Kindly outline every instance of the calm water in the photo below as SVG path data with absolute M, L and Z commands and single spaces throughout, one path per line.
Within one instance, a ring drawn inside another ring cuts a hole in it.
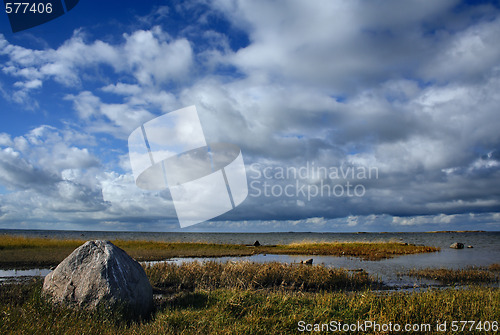
M 403 277 L 395 275 L 414 268 L 424 268 L 428 267 L 458 269 L 470 266 L 487 266 L 494 263 L 500 263 L 500 232 L 430 233 L 153 233 L 131 232 L 97 232 L 0 230 L 0 234 L 11 234 L 30 237 L 67 238 L 88 240 L 95 239 L 153 240 L 158 241 L 206 242 L 240 244 L 252 244 L 257 240 L 262 244 L 285 244 L 294 242 L 313 241 L 323 241 L 327 242 L 340 241 L 396 241 L 440 247 L 441 252 L 403 256 L 379 261 L 363 261 L 356 258 L 324 256 L 256 255 L 248 257 L 223 257 L 212 259 L 218 261 L 228 261 L 245 260 L 259 262 L 277 261 L 291 263 L 310 258 L 314 258 L 314 263 L 350 269 L 363 269 L 371 274 L 375 275 L 389 285 L 400 286 L 434 284 L 428 281 L 419 281 L 413 278 Z M 14 273 L 10 270 L 0 272 L 0 277 L 8 277 L 30 275 L 18 271 Z M 472 249 L 455 250 L 448 247 L 455 242 L 461 242 L 467 246 L 472 245 Z M 204 259 L 188 258 L 168 260 L 177 263 Z M 35 269 L 40 272 L 32 275 L 46 275 L 49 270 L 45 269 Z

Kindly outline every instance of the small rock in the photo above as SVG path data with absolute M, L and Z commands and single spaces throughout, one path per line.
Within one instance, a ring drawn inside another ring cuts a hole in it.
M 260 242 L 259 242 L 257 239 L 253 245 L 256 247 L 261 246 Z
M 467 248 L 475 248 L 471 245 L 468 245 Z
M 301 261 L 301 264 L 310 265 L 314 264 L 313 263 L 313 259 L 307 259 L 309 260 Z
M 87 242 L 75 250 L 50 273 L 45 278 L 42 291 L 54 302 L 90 309 L 94 309 L 101 305 L 113 307 L 117 304 L 123 304 L 132 315 L 148 317 L 153 308 L 153 297 L 152 288 L 142 266 L 125 252 L 108 241 L 97 240 Z
M 450 248 L 457 249 L 462 249 L 464 248 L 464 244 L 462 243 L 457 242 L 452 244 L 451 243 Z

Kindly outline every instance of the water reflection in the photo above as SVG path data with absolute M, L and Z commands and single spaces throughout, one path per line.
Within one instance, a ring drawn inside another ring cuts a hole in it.
M 52 271 L 49 269 L 44 269 L 34 268 L 36 269 L 18 270 L 14 269 L 10 270 L 0 270 L 0 281 L 4 281 L 9 280 L 13 278 L 26 277 L 30 277 L 39 276 L 43 277 Z

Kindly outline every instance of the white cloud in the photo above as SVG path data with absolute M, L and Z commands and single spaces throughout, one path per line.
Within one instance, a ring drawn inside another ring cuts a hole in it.
M 438 52 L 427 62 L 422 69 L 423 76 L 428 80 L 436 80 L 440 82 L 446 82 L 450 80 L 478 80 L 483 79 L 484 75 L 489 73 L 491 69 L 498 66 L 498 60 L 500 57 L 500 50 L 496 47 L 500 42 L 500 19 L 498 18 L 485 22 L 481 22 L 453 35 L 443 38 L 443 44 Z
M 128 96 L 131 95 L 136 95 L 142 92 L 142 87 L 136 84 L 130 84 L 118 83 L 116 84 L 111 84 L 101 88 L 104 92 L 108 92 L 116 94 Z
M 16 87 L 24 88 L 25 90 L 29 90 L 39 88 L 42 86 L 42 81 L 38 79 L 35 79 L 30 81 L 24 82 L 17 82 L 13 85 Z
M 301 1 L 272 2 L 260 1 L 217 1 L 216 5 L 234 25 L 241 27 L 249 32 L 251 44 L 233 54 L 227 55 L 227 59 L 251 76 L 262 75 L 275 80 L 286 81 L 293 80 L 317 87 L 327 85 L 333 93 L 350 92 L 376 83 L 411 67 L 419 66 L 432 50 L 434 42 L 430 37 L 426 37 L 420 24 L 423 19 L 431 21 L 451 8 L 457 2 L 452 0 L 439 2 L 429 6 L 422 6 L 418 1 L 406 2 L 404 6 L 396 1 L 390 1 L 383 5 L 358 1 L 341 2 L 317 1 L 313 4 Z
M 102 186 L 102 192 L 104 200 L 110 203 L 110 207 L 105 215 L 106 217 L 116 219 L 125 216 L 145 219 L 156 218 L 176 218 L 175 210 L 171 199 L 168 192 L 144 192 L 135 185 L 133 174 L 129 173 L 123 175 L 113 172 L 108 172 L 101 175 L 99 179 Z
M 78 96 L 68 95 L 65 99 L 73 101 L 74 107 L 78 114 L 86 123 L 87 131 L 105 133 L 124 139 L 137 127 L 146 121 L 152 119 L 154 115 L 139 105 L 129 104 L 125 103 L 121 104 L 115 104 L 103 103 L 100 98 L 88 91 L 79 92 Z
M 43 187 L 50 187 L 61 181 L 61 171 L 65 169 L 87 169 L 95 167 L 99 165 L 99 161 L 91 154 L 87 148 L 79 148 L 64 140 L 64 132 L 59 131 L 53 127 L 47 126 L 41 126 L 34 129 L 24 136 L 17 137 L 8 144 L 12 145 L 1 150 L 0 157 L 0 176 L 2 183 L 14 189 L 34 189 L 40 192 Z
M 0 146 L 12 146 L 13 143 L 9 134 L 4 133 L 0 133 Z
M 9 134 L 2 133 L 4 147 L 0 149 L 0 184 L 8 188 L 10 192 L 0 196 L 0 225 L 8 225 L 13 222 L 24 222 L 42 228 L 49 228 L 47 222 L 71 222 L 75 224 L 85 221 L 89 225 L 103 221 L 138 220 L 147 225 L 149 221 L 164 220 L 168 217 L 175 221 L 175 211 L 168 191 L 158 192 L 144 192 L 136 186 L 131 171 L 124 174 L 106 170 L 99 160 L 90 152 L 89 148 L 75 146 L 74 143 L 84 142 L 91 146 L 95 139 L 72 129 L 59 130 L 50 126 L 40 126 L 21 136 L 17 137 L 12 141 Z M 127 155 L 122 157 L 122 161 L 129 159 Z
M 0 150 L 0 180 L 3 185 L 13 189 L 19 188 L 20 189 L 26 189 L 33 188 L 38 190 L 59 180 L 56 174 L 51 173 L 50 171 L 38 168 L 22 157 L 20 153 L 9 147 L 4 149 Z
M 87 43 L 85 34 L 81 31 L 75 31 L 74 35 L 57 49 L 34 50 L 14 45 L 5 40 L 4 36 L 0 34 L 0 43 L 4 46 L 0 53 L 9 59 L 0 67 L 4 73 L 23 79 L 14 85 L 18 89 L 13 98 L 20 103 L 29 96 L 30 90 L 39 89 L 46 80 L 52 79 L 67 87 L 78 87 L 82 85 L 82 74 L 93 67 L 101 65 L 108 65 L 118 74 L 132 74 L 139 84 L 149 86 L 155 86 L 175 81 L 186 81 L 193 62 L 193 52 L 190 44 L 185 38 L 173 39 L 158 27 L 154 27 L 150 30 L 138 30 L 131 34 L 123 34 L 123 44 L 112 44 L 98 40 Z M 124 85 L 114 87 L 114 92 L 123 91 Z M 109 91 L 113 86 L 108 86 Z

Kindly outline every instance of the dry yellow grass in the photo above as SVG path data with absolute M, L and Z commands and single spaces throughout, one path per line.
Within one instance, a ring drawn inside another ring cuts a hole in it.
M 441 268 L 437 269 L 429 268 L 409 271 L 408 275 L 420 278 L 424 278 L 428 279 L 437 280 L 444 284 L 467 284 L 490 283 L 500 282 L 500 275 L 496 271 L 498 264 L 494 264 L 487 268 L 473 268 L 471 267 L 463 269 L 454 270 Z
M 400 255 L 438 251 L 438 248 L 393 242 L 324 242 L 320 243 L 310 242 L 295 243 L 286 245 L 264 245 L 257 247 L 233 244 L 222 244 L 195 242 L 170 242 L 126 240 L 111 240 L 114 244 L 123 249 L 131 256 L 140 261 L 147 261 L 162 260 L 175 257 L 211 257 L 234 256 L 247 256 L 255 254 L 321 255 L 358 257 L 369 260 L 377 260 L 394 257 Z M 84 240 L 70 240 L 43 238 L 30 238 L 6 235 L 1 235 L 0 240 L 0 268 L 47 267 L 57 265 L 76 248 L 85 242 Z
M 180 265 L 169 263 L 161 263 L 144 267 L 152 285 L 161 291 L 196 290 L 194 289 L 213 290 L 221 288 L 245 290 L 252 289 L 282 289 L 299 291 L 344 290 L 355 290 L 382 287 L 382 283 L 365 272 L 352 272 L 339 268 L 331 268 L 320 265 L 309 266 L 300 264 L 289 264 L 276 262 L 264 263 L 259 263 L 244 261 L 223 263 L 212 261 L 206 261 L 202 263 L 198 262 L 184 263 Z
M 386 258 L 390 258 L 401 255 L 421 253 L 432 252 L 436 252 L 440 250 L 439 248 L 427 246 L 420 246 L 398 242 L 319 242 L 303 242 L 277 246 L 273 253 L 280 254 L 298 254 L 348 256 L 359 257 L 368 260 L 378 260 Z

